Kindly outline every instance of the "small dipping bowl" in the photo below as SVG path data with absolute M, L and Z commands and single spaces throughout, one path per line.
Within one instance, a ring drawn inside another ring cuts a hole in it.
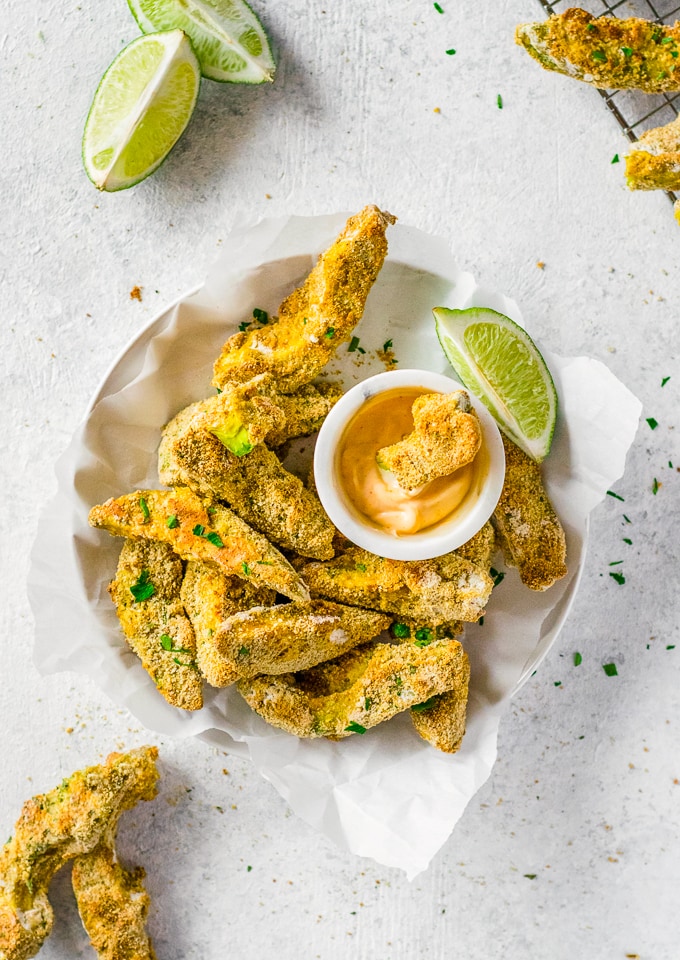
M 314 476 L 319 497 L 330 519 L 338 529 L 355 544 L 375 554 L 389 559 L 414 561 L 435 558 L 460 547 L 477 533 L 493 513 L 501 493 L 505 472 L 505 455 L 499 429 L 486 407 L 463 386 L 449 377 L 424 370 L 411 369 L 390 371 L 370 377 L 349 390 L 333 407 L 321 427 L 314 454 Z M 481 425 L 482 445 L 478 454 L 483 472 L 471 486 L 460 505 L 449 515 L 431 526 L 414 533 L 395 534 L 379 526 L 353 504 L 344 485 L 340 468 L 340 451 L 344 434 L 356 415 L 368 401 L 388 391 L 416 389 L 426 393 L 449 393 L 464 389 L 468 394 Z

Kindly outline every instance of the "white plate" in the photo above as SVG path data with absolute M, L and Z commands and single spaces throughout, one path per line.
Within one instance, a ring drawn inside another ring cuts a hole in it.
M 528 591 L 512 570 L 493 594 L 483 624 L 468 627 L 465 641 L 472 667 L 468 728 L 462 749 L 454 758 L 438 753 L 417 737 L 406 713 L 366 734 L 339 742 L 301 741 L 270 727 L 253 714 L 234 690 L 207 690 L 204 710 L 191 714 L 168 706 L 125 643 L 107 592 L 122 542 L 87 526 L 90 506 L 139 487 L 157 487 L 156 452 L 162 425 L 187 403 L 210 394 L 211 367 L 225 339 L 258 307 L 275 314 L 279 302 L 302 279 L 345 222 L 339 216 L 269 220 L 230 235 L 205 284 L 151 321 L 114 362 L 94 397 L 85 420 L 57 467 L 59 490 L 41 518 L 29 579 L 29 594 L 36 622 L 35 662 L 44 673 L 70 669 L 90 675 L 117 704 L 127 707 L 148 728 L 172 736 L 200 736 L 251 759 L 301 816 L 350 849 L 414 873 L 424 869 L 491 770 L 501 706 L 531 674 L 554 641 L 574 599 L 585 549 L 588 513 L 621 472 L 639 415 L 639 403 L 600 363 L 583 358 L 565 360 L 543 352 L 554 376 L 561 403 L 553 450 L 544 467 L 546 485 L 567 532 L 569 575 L 545 594 Z M 390 252 L 356 332 L 366 353 L 349 353 L 344 345 L 327 370 L 348 387 L 385 368 L 375 352 L 390 338 L 401 364 L 445 374 L 451 372 L 437 342 L 431 311 L 433 306 L 488 306 L 522 323 L 516 303 L 482 287 L 456 267 L 446 243 L 399 224 L 388 231 Z

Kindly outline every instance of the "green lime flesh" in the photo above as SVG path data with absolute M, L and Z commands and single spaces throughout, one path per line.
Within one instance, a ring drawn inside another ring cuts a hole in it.
M 142 31 L 147 34 L 160 30 L 181 29 L 190 37 L 201 66 L 203 76 L 217 81 L 256 84 L 272 80 L 275 72 L 275 64 L 267 36 L 257 16 L 244 0 L 128 0 L 128 4 Z

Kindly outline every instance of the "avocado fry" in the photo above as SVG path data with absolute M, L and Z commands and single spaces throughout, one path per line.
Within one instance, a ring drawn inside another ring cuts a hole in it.
M 270 588 L 258 586 L 236 576 L 225 575 L 219 570 L 202 562 L 188 561 L 180 596 L 193 627 L 196 641 L 196 663 L 200 672 L 211 686 L 219 688 L 231 685 L 239 675 L 233 664 L 216 649 L 215 638 L 221 624 L 234 614 L 255 607 L 267 607 L 273 605 L 276 599 L 276 592 Z
M 75 773 L 52 791 L 32 798 L 25 803 L 10 839 L 0 850 L 0 955 L 6 960 L 25 960 L 35 955 L 52 928 L 53 914 L 47 895 L 49 884 L 56 871 L 76 857 L 94 851 L 103 838 L 108 837 L 122 811 L 133 808 L 139 800 L 152 800 L 156 795 L 158 775 L 155 764 L 157 747 L 143 747 L 125 754 L 112 753 L 102 765 L 90 767 Z
M 672 191 L 680 189 L 680 116 L 669 124 L 646 131 L 634 144 L 631 152 L 625 159 L 627 184 L 631 190 L 645 190 L 660 189 Z
M 394 444 L 380 449 L 376 456 L 378 467 L 391 472 L 402 490 L 412 491 L 435 479 L 449 475 L 473 461 L 480 448 L 482 440 L 481 428 L 476 414 L 465 391 L 456 391 L 449 394 L 432 393 L 417 397 L 412 406 L 414 429 L 408 436 Z
M 304 670 L 314 666 L 325 660 L 332 659 L 361 644 L 371 640 L 389 627 L 392 618 L 383 614 L 322 600 L 313 600 L 308 603 L 292 603 L 263 608 L 255 608 L 232 615 L 221 624 L 214 638 L 215 647 L 229 662 L 233 663 L 240 676 L 251 677 L 260 674 L 276 675 Z
M 676 68 L 676 56 L 680 48 L 680 23 L 671 26 L 637 18 L 620 19 L 613 16 L 596 17 L 579 8 L 570 8 L 561 14 L 551 16 L 547 21 L 520 24 L 516 30 L 516 42 L 546 69 L 558 72 L 600 88 L 613 89 L 636 89 L 649 93 L 680 90 L 680 70 Z
M 422 648 L 412 644 L 392 644 L 375 642 L 358 647 L 336 660 L 302 673 L 264 676 L 238 681 L 237 688 L 248 704 L 269 723 L 299 737 L 340 739 L 355 733 L 360 733 L 435 695 L 459 687 L 458 677 L 466 670 L 467 658 L 461 645 L 456 640 L 444 640 Z
M 182 561 L 166 543 L 148 540 L 144 541 L 126 540 L 121 551 L 116 576 L 109 586 L 109 591 L 126 638 L 159 691 L 170 705 L 189 710 L 199 710 L 203 705 L 201 677 L 196 666 L 196 644 L 193 629 L 179 597 L 184 573 Z
M 226 342 L 214 368 L 213 384 L 222 390 L 229 382 L 245 382 L 260 374 L 269 372 L 274 375 L 281 391 L 288 393 L 311 381 L 319 373 L 341 344 L 349 340 L 363 313 L 367 297 L 387 255 L 386 228 L 396 220 L 393 216 L 371 205 L 349 218 L 343 230 L 329 249 L 323 253 L 303 284 L 292 292 L 280 305 L 278 318 L 264 326 L 235 334 Z
M 293 600 L 308 600 L 310 595 L 303 582 L 280 552 L 226 507 L 202 500 L 186 488 L 172 491 L 140 490 L 108 501 L 91 509 L 88 520 L 93 527 L 104 529 L 113 535 L 134 539 L 159 540 L 169 544 L 181 558 L 209 563 L 229 575 L 235 574 L 259 586 L 268 586 Z

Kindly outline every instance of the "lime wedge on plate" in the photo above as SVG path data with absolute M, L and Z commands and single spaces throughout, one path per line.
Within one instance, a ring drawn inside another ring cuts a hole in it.
M 441 308 L 434 308 L 437 335 L 446 356 L 462 383 L 486 405 L 506 435 L 538 463 L 549 453 L 557 415 L 557 396 L 554 384 L 546 363 L 528 334 L 509 318 L 491 309 L 475 307 L 464 310 Z
M 186 128 L 194 108 L 200 85 L 200 69 L 188 37 L 180 30 L 139 37 L 122 50 L 105 73 L 96 92 L 86 123 L 83 139 L 83 161 L 88 176 L 100 190 L 115 191 L 124 189 L 144 179 L 159 166 Z
M 273 79 L 275 65 L 266 34 L 256 15 L 244 0 L 128 0 L 128 4 L 141 30 L 147 34 L 160 30 L 181 29 L 190 37 L 201 66 L 203 76 L 217 81 L 256 84 Z

